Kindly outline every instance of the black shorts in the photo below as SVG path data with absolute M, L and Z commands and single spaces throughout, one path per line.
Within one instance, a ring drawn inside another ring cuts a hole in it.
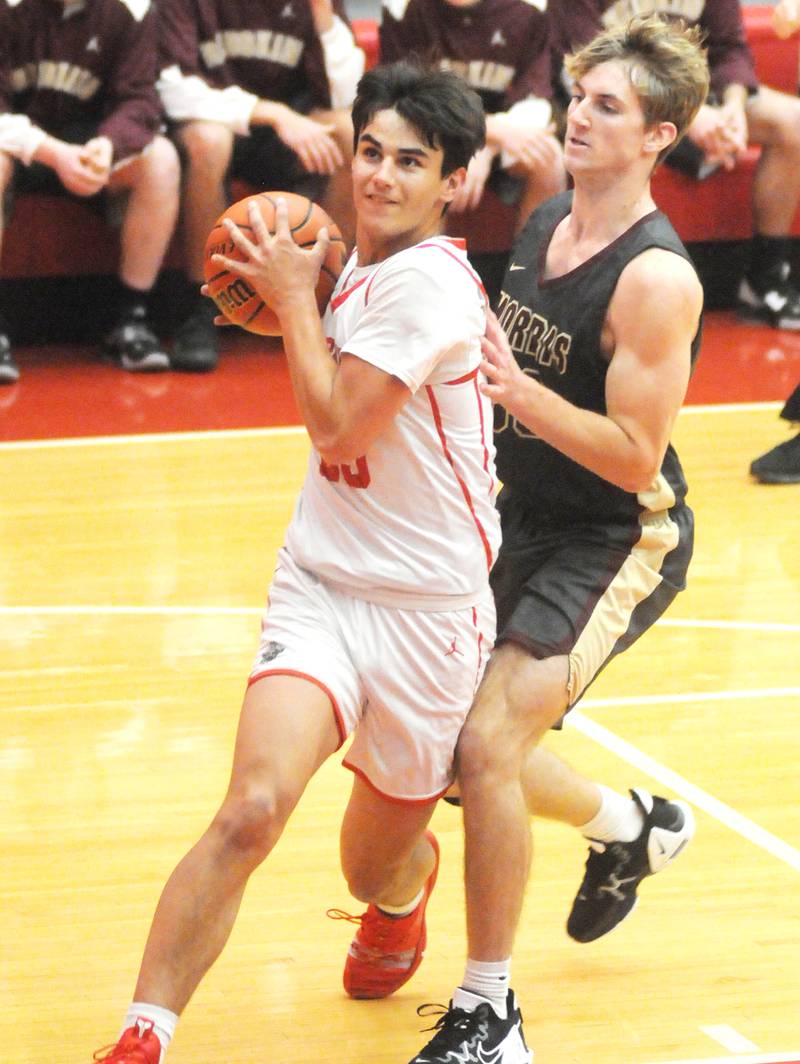
M 228 173 L 228 179 L 239 179 L 259 190 L 278 190 L 295 192 L 315 200 L 320 197 L 326 186 L 327 178 L 323 175 L 309 174 L 294 151 L 282 142 L 270 126 L 254 126 L 248 136 L 235 136 L 232 158 Z M 290 102 L 289 106 L 298 113 L 309 114 L 311 110 L 310 99 L 304 96 Z
M 660 514 L 645 514 L 637 524 L 594 524 L 548 527 L 536 523 L 528 507 L 505 488 L 498 499 L 504 540 L 490 578 L 497 608 L 497 644 L 514 641 L 539 659 L 565 655 L 570 659 L 569 706 L 573 707 L 606 664 L 652 626 L 686 584 L 686 575 L 693 548 L 693 513 L 684 503 Z
M 114 198 L 104 188 L 91 196 L 79 196 L 66 189 L 54 169 L 41 163 L 33 162 L 28 166 L 16 159 L 13 175 L 7 193 L 7 198 L 4 207 L 8 218 L 12 215 L 14 196 L 23 193 L 38 193 L 62 196 L 83 203 L 102 216 L 112 225 L 118 225 L 121 220 L 111 204 Z M 73 124 L 52 134 L 59 139 L 71 144 L 84 144 L 98 135 L 99 121 L 93 122 L 86 121 Z

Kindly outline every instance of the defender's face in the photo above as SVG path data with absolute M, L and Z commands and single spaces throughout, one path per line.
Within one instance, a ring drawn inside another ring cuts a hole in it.
M 360 260 L 363 254 L 370 261 L 378 261 L 439 231 L 444 204 L 452 199 L 463 178 L 464 170 L 442 177 L 443 150 L 433 148 L 394 110 L 378 111 L 360 133 L 352 167 L 354 205 L 357 212 L 357 239 Z
M 565 140 L 565 162 L 570 174 L 591 170 L 626 171 L 634 161 L 642 157 L 645 145 L 646 131 L 642 108 L 629 76 L 629 70 L 624 64 L 612 61 L 594 67 L 574 84 L 572 97 L 567 114 L 567 128 Z

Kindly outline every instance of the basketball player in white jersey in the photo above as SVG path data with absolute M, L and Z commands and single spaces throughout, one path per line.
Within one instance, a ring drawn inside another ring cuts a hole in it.
M 229 790 L 212 824 L 170 877 L 156 911 L 132 1004 L 118 1043 L 99 1059 L 117 1064 L 160 1064 L 179 1015 L 229 937 L 248 877 L 270 852 L 313 773 L 352 734 L 346 765 L 356 774 L 342 829 L 342 867 L 353 895 L 368 905 L 347 956 L 343 984 L 353 998 L 383 998 L 408 981 L 420 962 L 426 941 L 425 908 L 437 874 L 438 846 L 427 826 L 437 800 L 452 782 L 454 748 L 494 640 L 494 609 L 487 578 L 499 544 L 490 409 L 477 380 L 486 315 L 484 290 L 457 242 L 438 236 L 445 208 L 463 185 L 469 160 L 485 141 L 481 100 L 454 74 L 398 64 L 375 68 L 362 78 L 353 110 L 355 137 L 353 184 L 357 221 L 357 246 L 321 322 L 313 291 L 328 242 L 324 234 L 310 252 L 294 245 L 282 201 L 273 238 L 254 211 L 250 238 L 230 227 L 245 264 L 218 257 L 220 267 L 235 266 L 278 313 L 296 400 L 313 443 L 307 474 L 277 565 L 259 651 L 242 708 Z

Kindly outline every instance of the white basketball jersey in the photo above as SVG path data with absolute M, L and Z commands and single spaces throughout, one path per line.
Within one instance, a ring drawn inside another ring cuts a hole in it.
M 339 279 L 322 322 L 334 357 L 347 352 L 402 380 L 413 394 L 389 427 L 361 458 L 347 466 L 329 466 L 312 450 L 305 482 L 287 533 L 286 546 L 301 566 L 357 597 L 388 605 L 428 610 L 455 609 L 474 604 L 485 589 L 501 536 L 494 501 L 496 490 L 491 402 L 479 391 L 480 341 L 485 329 L 485 294 L 479 278 L 467 260 L 463 242 L 435 236 L 369 267 L 357 267 L 354 254 Z

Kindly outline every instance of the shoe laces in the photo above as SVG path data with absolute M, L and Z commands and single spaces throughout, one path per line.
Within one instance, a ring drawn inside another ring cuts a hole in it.
M 146 1051 L 143 1045 L 137 1045 L 128 1040 L 126 1045 L 122 1046 L 121 1041 L 109 1044 L 95 1051 L 92 1060 L 98 1064 L 113 1064 L 117 1062 L 121 1064 L 152 1064 L 152 1057 Z M 142 1024 L 141 1037 L 153 1030 L 154 1025 L 152 1021 L 140 1021 Z
M 428 1044 L 428 1050 L 435 1050 L 439 1045 L 452 1044 L 454 1034 L 460 1035 L 460 1042 L 469 1041 L 477 1029 L 486 1026 L 486 1021 L 488 1006 L 479 1005 L 477 1009 L 470 1011 L 451 1005 L 447 1007 L 439 1003 L 426 1003 L 417 1007 L 416 1012 L 422 1018 L 439 1017 L 432 1026 L 422 1029 L 423 1032 L 433 1031 L 437 1032 Z
M 363 914 L 357 915 L 350 914 L 343 910 L 334 908 L 327 910 L 326 914 L 330 919 L 341 920 L 361 926 L 353 941 L 351 948 L 372 958 L 396 955 L 401 960 L 402 954 L 410 948 L 410 943 L 405 940 L 409 931 L 409 917 L 394 918 L 380 911 L 378 907 L 372 903 Z

